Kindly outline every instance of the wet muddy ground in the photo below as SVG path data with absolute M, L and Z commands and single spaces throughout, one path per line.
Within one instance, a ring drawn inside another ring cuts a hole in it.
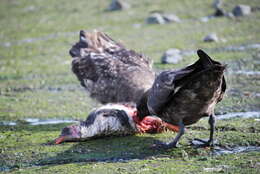
M 92 164 L 99 166 L 109 163 L 122 164 L 126 163 L 138 165 L 146 161 L 159 161 L 163 160 L 167 163 L 172 163 L 171 159 L 184 159 L 184 161 L 195 160 L 210 161 L 217 158 L 226 158 L 227 155 L 236 155 L 240 154 L 241 160 L 244 154 L 259 154 L 260 150 L 260 143 L 259 134 L 260 130 L 259 123 L 260 112 L 259 107 L 259 74 L 255 73 L 240 73 L 243 72 L 256 72 L 260 69 L 257 63 L 258 59 L 249 59 L 227 62 L 229 68 L 226 74 L 229 86 L 226 98 L 223 103 L 218 106 L 216 113 L 218 120 L 216 136 L 218 140 L 214 149 L 207 150 L 194 147 L 190 143 L 193 137 L 207 137 L 209 133 L 207 119 L 204 119 L 196 125 L 189 127 L 187 132 L 182 141 L 179 148 L 168 151 L 160 151 L 150 148 L 154 141 L 158 139 L 165 141 L 169 141 L 171 137 L 175 137 L 174 133 L 167 132 L 162 134 L 154 135 L 139 135 L 128 137 L 107 138 L 94 140 L 88 142 L 70 143 L 59 145 L 54 145 L 53 140 L 59 135 L 60 131 L 64 126 L 78 122 L 77 120 L 62 118 L 56 118 L 41 119 L 32 117 L 20 119 L 16 121 L 0 121 L 1 132 L 0 140 L 3 145 L 1 148 L 1 171 L 6 172 L 22 169 L 26 171 L 27 168 L 31 170 L 48 166 L 53 166 L 68 165 L 72 164 L 79 165 L 83 163 Z M 205 171 L 218 170 L 222 171 L 230 170 L 234 164 L 229 164 L 227 169 L 222 167 L 213 167 L 204 168 Z M 47 88 L 42 90 L 54 91 L 58 93 L 63 92 L 62 88 L 71 90 L 71 87 L 61 87 L 59 88 Z M 253 162 L 252 165 L 257 165 L 257 162 Z M 22 93 L 25 91 L 14 91 Z M 252 67 L 251 62 L 254 62 Z M 44 133 L 46 130 L 48 134 Z

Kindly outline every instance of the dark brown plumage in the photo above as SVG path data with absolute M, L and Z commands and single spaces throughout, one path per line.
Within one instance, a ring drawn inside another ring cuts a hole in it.
M 74 45 L 70 50 L 70 54 L 73 58 L 72 63 L 72 70 L 79 80 L 82 86 L 89 92 L 90 96 L 96 99 L 102 103 L 117 102 L 137 102 L 146 90 L 151 87 L 155 77 L 151 67 L 151 63 L 149 59 L 144 56 L 126 48 L 121 44 L 115 41 L 105 34 L 97 31 L 91 32 L 80 31 L 80 37 L 79 42 Z
M 162 146 L 168 148 L 175 147 L 180 138 L 184 133 L 184 127 L 197 122 L 200 118 L 210 116 L 209 123 L 211 127 L 211 132 L 209 141 L 205 142 L 205 145 L 212 145 L 215 121 L 214 110 L 216 104 L 222 99 L 226 89 L 226 84 L 224 76 L 225 65 L 211 59 L 206 53 L 199 49 L 198 51 L 199 60 L 193 64 L 185 68 L 176 71 L 172 70 L 161 72 L 156 78 L 152 88 L 148 90 L 138 104 L 138 116 L 141 117 L 153 114 L 158 116 L 164 121 L 180 127 L 180 132 L 172 142 L 167 144 L 163 144 Z
M 164 145 L 165 148 L 174 147 L 184 133 L 184 129 L 185 125 L 189 125 L 197 122 L 200 118 L 210 116 L 209 122 L 211 127 L 210 140 L 204 143 L 210 146 L 213 142 L 213 137 L 215 121 L 214 110 L 215 104 L 222 100 L 226 89 L 226 85 L 224 75 L 225 66 L 218 62 L 213 60 L 205 53 L 201 50 L 198 51 L 199 60 L 193 64 L 185 68 L 176 71 L 172 70 L 162 72 L 156 78 L 152 70 L 150 60 L 132 50 L 128 50 L 121 44 L 115 41 L 105 34 L 97 31 L 91 32 L 80 31 L 80 40 L 71 48 L 70 53 L 72 57 L 72 70 L 78 78 L 82 86 L 91 94 L 89 95 L 102 103 L 117 102 L 138 102 L 137 106 L 138 110 L 138 117 L 142 118 L 148 115 L 157 115 L 166 122 L 180 127 L 180 132 L 172 142 Z

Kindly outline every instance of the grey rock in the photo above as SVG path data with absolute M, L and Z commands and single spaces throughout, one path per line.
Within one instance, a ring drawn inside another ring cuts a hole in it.
M 211 19 L 215 17 L 213 16 L 207 16 L 199 18 L 200 21 L 205 23 L 209 21 Z
M 161 62 L 164 64 L 176 64 L 180 62 L 183 58 L 181 54 L 181 51 L 178 49 L 172 48 L 174 49 L 170 49 L 166 51 L 163 55 L 161 59 Z
M 238 5 L 232 10 L 232 12 L 236 17 L 249 15 L 251 12 L 251 7 L 247 5 L 240 5 L 242 4 Z
M 216 33 L 212 33 L 204 37 L 203 41 L 206 42 L 218 42 L 219 39 L 218 38 Z
M 108 9 L 109 11 L 113 11 L 122 10 L 129 9 L 130 7 L 130 5 L 124 1 L 120 0 L 112 0 L 112 1 L 109 6 Z
M 180 22 L 181 21 L 178 16 L 177 16 L 174 14 L 163 14 L 162 16 L 166 23 L 176 22 Z
M 163 24 L 175 22 L 179 22 L 181 21 L 178 16 L 177 16 L 174 14 L 164 14 L 157 12 L 156 13 L 152 13 L 146 20 L 147 23 L 150 24 Z
M 160 13 L 152 13 L 146 20 L 147 23 L 150 24 L 165 24 L 166 23 L 164 18 L 163 17 Z
M 212 4 L 212 7 L 216 9 L 219 8 L 221 8 L 223 3 L 222 4 L 222 0 L 214 0 Z

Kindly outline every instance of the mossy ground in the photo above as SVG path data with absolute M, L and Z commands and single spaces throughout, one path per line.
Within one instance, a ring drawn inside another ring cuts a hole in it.
M 260 11 L 255 11 L 250 15 L 236 19 L 220 18 L 215 18 L 206 23 L 201 22 L 199 18 L 213 14 L 214 10 L 211 6 L 212 0 L 198 0 L 194 1 L 186 0 L 162 0 L 158 1 L 142 0 L 135 0 L 129 1 L 132 5 L 131 9 L 125 11 L 109 12 L 105 11 L 110 1 L 102 0 L 93 1 L 39 0 L 30 1 L 22 0 L 1 0 L 0 6 L 0 121 L 20 121 L 25 118 L 59 118 L 84 119 L 92 107 L 99 105 L 87 96 L 70 70 L 70 58 L 68 52 L 72 44 L 78 40 L 78 31 L 82 29 L 90 30 L 97 29 L 101 30 L 124 43 L 127 47 L 143 53 L 152 58 L 156 69 L 165 69 L 181 67 L 190 63 L 197 59 L 195 55 L 185 57 L 183 61 L 176 65 L 164 65 L 160 63 L 160 57 L 164 51 L 172 47 L 184 50 L 195 50 L 199 48 L 207 50 L 213 58 L 226 63 L 231 70 L 238 70 L 259 71 L 259 50 L 251 49 L 244 51 L 216 51 L 216 49 L 231 45 L 236 46 L 260 43 Z M 157 151 L 149 148 L 155 140 L 167 141 L 176 134 L 168 132 L 154 135 L 148 134 L 124 137 L 113 137 L 78 143 L 68 143 L 60 145 L 51 145 L 47 143 L 59 135 L 61 129 L 68 124 L 33 126 L 22 124 L 18 126 L 0 126 L 0 171 L 4 171 L 16 173 L 157 173 L 209 173 L 203 168 L 217 168 L 226 165 L 221 171 L 228 173 L 259 173 L 260 167 L 259 152 L 255 152 L 217 156 L 211 156 L 208 149 L 195 149 L 189 146 L 189 140 L 195 137 L 207 137 L 209 132 L 206 120 L 202 120 L 194 126 L 190 127 L 180 143 L 181 148 L 164 151 Z M 228 92 L 224 100 L 217 106 L 216 113 L 260 110 L 259 96 L 253 95 L 260 92 L 259 77 L 229 74 L 229 69 L 227 74 Z M 233 119 L 218 121 L 216 136 L 222 146 L 245 146 L 249 145 L 260 146 L 260 123 L 254 119 Z M 164 25 L 151 25 L 145 24 L 145 19 L 152 10 L 161 10 L 174 13 L 180 17 L 183 22 Z M 229 0 L 224 3 L 225 10 L 230 11 L 237 4 L 246 4 L 259 8 L 259 0 Z M 220 38 L 224 38 L 227 42 L 205 43 L 201 40 L 205 35 L 212 32 L 216 32 Z M 123 159 L 130 159 L 126 163 Z

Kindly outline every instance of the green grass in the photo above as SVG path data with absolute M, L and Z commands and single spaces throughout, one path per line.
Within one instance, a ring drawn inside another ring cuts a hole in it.
M 121 170 L 121 168 L 126 168 L 125 173 L 139 173 L 143 171 L 147 172 L 156 167 L 155 171 L 165 173 L 173 171 L 177 172 L 182 171 L 186 173 L 203 171 L 204 168 L 209 168 L 224 165 L 229 166 L 226 170 L 232 173 L 251 171 L 257 173 L 258 169 L 249 167 L 260 162 L 258 156 L 260 152 L 254 152 L 243 154 L 215 156 L 210 156 L 210 150 L 204 149 L 196 149 L 189 146 L 189 140 L 195 137 L 207 138 L 209 132 L 206 120 L 202 120 L 195 126 L 189 128 L 181 141 L 179 149 L 173 149 L 165 151 L 155 150 L 151 148 L 151 144 L 156 140 L 169 141 L 171 137 L 175 136 L 175 133 L 168 132 L 161 134 L 156 134 L 152 135 L 148 134 L 124 137 L 111 137 L 84 142 L 76 143 L 67 143 L 60 145 L 51 145 L 47 143 L 53 140 L 59 133 L 64 124 L 56 126 L 31 126 L 25 125 L 18 127 L 1 127 L 2 134 L 0 142 L 3 146 L 1 147 L 0 164 L 7 169 L 18 173 L 22 171 L 30 173 L 33 173 L 40 169 L 47 173 L 56 171 L 65 172 L 69 167 L 71 173 L 82 172 L 88 165 L 88 170 L 97 172 L 106 171 L 111 173 L 114 170 Z M 222 146 L 244 146 L 253 145 L 260 146 L 259 135 L 260 125 L 253 119 L 248 119 L 244 120 L 236 119 L 232 121 L 219 121 L 216 136 Z M 229 160 L 236 157 L 236 160 Z M 121 161 L 126 159 L 131 161 Z
M 259 50 L 254 49 L 243 51 L 221 51 L 216 49 L 231 45 L 236 46 L 260 43 L 260 11 L 255 12 L 248 16 L 232 20 L 227 18 L 215 18 L 206 23 L 200 22 L 199 18 L 213 14 L 214 10 L 211 7 L 212 0 L 198 0 L 194 1 L 186 0 L 162 0 L 158 1 L 142 0 L 130 0 L 132 8 L 125 11 L 109 12 L 105 11 L 110 1 L 104 0 L 91 1 L 41 0 L 28 1 L 24 0 L 1 0 L 0 6 L 0 121 L 17 121 L 23 123 L 23 118 L 38 118 L 42 119 L 55 118 L 84 119 L 91 109 L 99 105 L 96 101 L 91 100 L 69 68 L 71 59 L 68 52 L 71 47 L 78 39 L 78 32 L 82 29 L 89 30 L 98 29 L 107 33 L 113 38 L 122 42 L 126 47 L 148 55 L 154 62 L 154 68 L 159 70 L 173 68 L 180 68 L 197 60 L 197 55 L 187 56 L 177 65 L 165 65 L 160 63 L 160 58 L 165 50 L 172 48 L 177 48 L 181 50 L 195 50 L 199 48 L 205 49 L 214 58 L 228 64 L 229 69 L 227 73 L 228 92 L 225 98 L 216 108 L 216 113 L 259 110 L 260 106 L 259 98 L 252 95 L 260 91 L 259 77 L 235 76 L 231 74 L 229 70 L 238 70 L 241 63 L 242 70 L 259 71 Z M 167 141 L 176 134 L 168 132 L 156 135 L 145 134 L 127 137 L 108 138 L 78 143 L 70 143 L 59 145 L 46 145 L 52 140 L 58 136 L 61 130 L 66 124 L 39 126 L 32 126 L 25 124 L 16 127 L 0 125 L 0 171 L 9 170 L 14 173 L 85 173 L 207 173 L 204 168 L 218 168 L 224 165 L 229 166 L 221 172 L 230 173 L 259 173 L 259 152 L 218 156 L 211 156 L 208 150 L 190 148 L 188 141 L 194 137 L 208 137 L 207 120 L 203 120 L 191 127 L 181 141 L 181 148 L 167 151 L 154 151 L 148 147 L 156 140 Z M 230 146 L 249 145 L 260 146 L 259 135 L 260 128 L 258 122 L 253 119 L 233 119 L 231 120 L 219 121 L 216 135 L 222 146 Z M 178 15 L 183 22 L 164 25 L 148 25 L 144 21 L 152 10 L 161 10 Z M 229 12 L 237 4 L 247 4 L 253 7 L 259 6 L 258 0 L 230 0 L 224 2 L 224 9 Z M 203 37 L 213 31 L 227 42 L 207 43 L 202 41 Z M 122 161 L 116 162 L 112 159 L 131 159 L 126 162 Z M 140 24 L 141 28 L 135 28 L 133 24 Z M 231 91 L 239 91 L 235 93 Z

